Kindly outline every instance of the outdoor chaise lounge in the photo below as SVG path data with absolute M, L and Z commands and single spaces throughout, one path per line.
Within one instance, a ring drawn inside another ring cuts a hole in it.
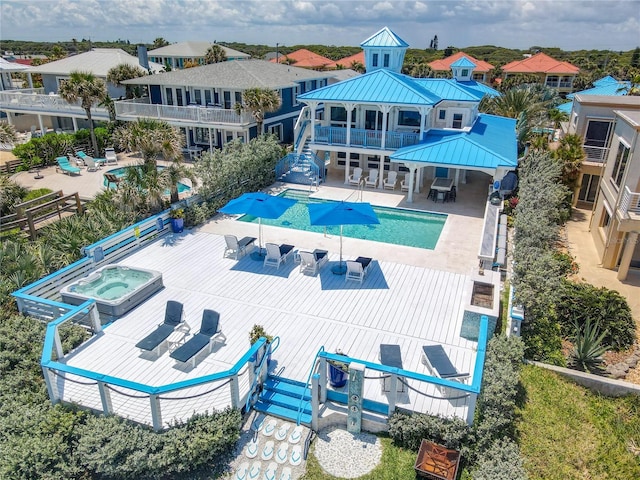
M 154 351 L 158 355 L 160 347 L 174 331 L 179 326 L 183 323 L 183 304 L 179 302 L 171 300 L 167 302 L 166 306 L 164 322 L 157 327 L 156 330 L 140 341 L 135 346 L 144 351 Z
M 387 177 L 384 181 L 383 186 L 384 184 L 384 189 L 388 189 L 395 190 L 397 178 L 397 172 L 395 171 L 390 171 Z
M 371 169 L 368 176 L 366 177 L 365 178 L 365 186 L 367 187 L 376 188 L 378 181 L 378 170 L 376 169 Z
M 203 313 L 200 331 L 190 338 L 186 343 L 170 353 L 170 357 L 182 363 L 187 363 L 190 359 L 194 368 L 197 354 L 207 347 L 210 353 L 214 343 L 218 342 L 224 344 L 226 341 L 226 336 L 220 331 L 219 313 L 212 310 L 205 309 Z
M 352 185 L 356 185 L 356 186 L 360 184 L 363 170 L 359 167 L 356 167 L 353 174 L 349 176 L 349 184 Z
M 293 252 L 294 246 L 286 244 L 279 245 L 272 243 L 268 243 L 265 245 L 266 249 L 266 255 L 264 261 L 263 266 L 268 266 L 275 267 L 279 269 L 280 264 L 284 263 L 287 259 Z
M 300 261 L 300 272 L 305 274 L 316 275 L 320 269 L 328 260 L 328 252 L 325 250 L 321 250 L 317 249 L 312 252 L 304 251 L 299 251 Z
M 65 156 L 57 157 L 56 160 L 58 167 L 62 173 L 70 174 L 68 175 L 75 174 L 80 174 L 81 169 L 75 166 L 71 165 L 68 158 Z
M 105 163 L 108 164 L 117 164 L 117 156 L 114 148 L 105 148 Z
M 463 381 L 464 379 L 469 377 L 469 373 L 460 373 L 451 362 L 442 345 L 435 345 L 423 346 L 422 358 L 422 362 L 433 375 L 440 378 L 458 381 Z
M 105 163 L 105 159 L 95 158 L 92 157 L 88 155 L 84 152 L 79 150 L 76 154 L 78 158 L 79 158 L 88 166 L 91 161 L 95 162 L 95 164 L 100 165 L 101 165 Z
M 372 259 L 368 257 L 359 257 L 355 260 L 346 262 L 347 269 L 345 277 L 345 282 L 350 280 L 357 281 L 362 283 L 370 265 L 372 261 Z
M 400 346 L 396 344 L 380 344 L 379 356 L 379 360 L 381 364 L 399 369 L 403 369 L 403 364 L 401 350 Z M 381 384 L 382 392 L 391 392 L 391 383 L 389 375 L 383 375 L 381 378 Z M 404 377 L 399 377 L 397 382 L 396 391 L 400 393 L 405 392 Z
M 249 247 L 253 248 L 255 246 L 254 243 L 256 239 L 255 237 L 244 237 L 239 240 L 236 236 L 232 235 L 224 235 L 226 245 L 225 249 L 223 253 L 223 258 L 231 257 L 237 260 L 243 255 L 246 254 Z

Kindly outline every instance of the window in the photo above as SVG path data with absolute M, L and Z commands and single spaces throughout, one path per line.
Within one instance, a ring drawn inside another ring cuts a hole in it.
M 420 123 L 421 117 L 419 112 L 415 111 L 400 110 L 398 113 L 398 125 L 414 127 L 420 127 Z
M 304 93 L 304 91 L 301 92 L 301 85 L 297 85 L 292 88 L 292 105 L 298 105 L 299 103 L 297 100 L 297 96 L 302 93 Z M 302 85 L 304 89 L 304 81 Z
M 600 226 L 605 229 L 610 225 L 611 217 L 611 216 L 607 210 L 603 210 L 603 214 L 601 219 Z
M 446 118 L 446 110 L 442 109 L 438 111 L 438 119 L 441 120 L 445 120 Z
M 212 104 L 212 100 L 211 91 L 209 90 L 205 90 L 205 99 L 206 105 L 210 105 Z
M 389 67 L 390 59 L 390 55 L 388 54 L 384 54 L 383 61 L 383 67 L 387 68 Z
M 378 55 L 379 54 L 375 53 L 372 56 L 372 65 L 373 67 L 377 67 L 378 65 Z
M 197 89 L 193 91 L 194 95 L 194 98 L 192 99 L 192 103 L 195 103 L 201 105 L 202 103 L 202 94 L 201 90 Z
M 374 110 L 365 110 L 365 129 L 370 130 L 377 130 L 382 131 L 382 124 L 383 116 L 382 112 Z
M 177 88 L 176 91 L 176 96 L 177 104 L 178 106 L 182 106 L 184 105 L 183 98 L 183 93 L 181 88 Z
M 194 139 L 195 143 L 200 144 L 204 144 L 209 145 L 209 129 L 205 128 L 196 127 L 194 130 Z M 216 136 L 214 130 L 211 133 L 211 141 L 213 145 L 216 145 Z
M 461 77 L 467 77 L 469 74 L 469 70 L 467 69 L 462 69 L 461 73 Z
M 239 103 L 242 104 L 242 92 L 235 92 L 235 103 Z
M 452 128 L 457 129 L 461 129 L 462 127 L 463 114 L 459 113 L 454 113 L 453 117 Z
M 283 126 L 280 122 L 280 124 L 270 125 L 268 128 L 268 132 L 271 134 L 275 135 L 278 140 L 278 141 L 282 141 L 283 130 Z
M 173 105 L 173 92 L 171 88 L 167 87 L 166 90 L 166 105 Z
M 230 109 L 232 108 L 231 101 L 231 92 L 229 91 L 225 91 L 223 92 L 224 104 L 224 108 L 226 109 Z
M 345 124 L 347 120 L 347 116 L 346 109 L 342 107 L 331 107 L 331 121 L 334 122 L 345 122 Z
M 620 141 L 614 165 L 611 178 L 617 187 L 620 187 L 623 178 L 627 163 L 630 152 L 630 148 L 621 142 Z

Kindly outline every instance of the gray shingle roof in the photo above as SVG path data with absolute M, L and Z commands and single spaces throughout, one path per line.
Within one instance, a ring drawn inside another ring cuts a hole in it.
M 223 62 L 180 70 L 176 70 L 142 78 L 128 80 L 122 83 L 138 85 L 183 86 L 211 88 L 225 88 L 241 90 L 252 88 L 265 88 L 274 89 L 291 87 L 302 81 L 332 77 L 334 72 L 322 72 L 259 60 L 245 60 Z
M 123 63 L 140 66 L 138 58 L 127 53 L 121 49 L 95 48 L 93 50 L 31 68 L 30 73 L 65 75 L 69 75 L 73 70 L 88 71 L 99 77 L 106 77 L 108 72 L 111 68 Z M 151 69 L 155 71 L 161 71 L 164 66 L 150 62 Z
M 203 41 L 187 41 L 173 44 L 148 51 L 148 56 L 175 57 L 182 57 L 187 58 L 200 57 L 204 57 L 207 50 L 214 43 Z M 250 58 L 250 55 L 230 48 L 219 45 L 224 51 L 228 58 Z

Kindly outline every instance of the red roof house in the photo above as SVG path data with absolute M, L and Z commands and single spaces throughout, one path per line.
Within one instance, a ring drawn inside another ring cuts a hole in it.
M 561 92 L 571 92 L 573 87 L 573 80 L 579 72 L 579 68 L 567 62 L 557 60 L 541 52 L 522 60 L 510 62 L 502 67 L 504 78 L 514 75 L 521 74 L 537 75 L 543 83 L 549 87 L 556 88 Z
M 451 64 L 462 58 L 466 58 L 477 66 L 473 71 L 473 79 L 477 81 L 486 82 L 488 79 L 488 74 L 494 67 L 493 65 L 485 61 L 476 59 L 472 56 L 461 51 L 445 58 L 436 60 L 428 64 L 434 72 L 451 72 Z
M 297 67 L 306 68 L 317 70 L 324 70 L 328 64 L 333 64 L 332 60 L 305 49 L 301 49 L 288 54 L 280 54 L 277 60 L 274 58 L 269 61 L 272 63 L 288 63 Z

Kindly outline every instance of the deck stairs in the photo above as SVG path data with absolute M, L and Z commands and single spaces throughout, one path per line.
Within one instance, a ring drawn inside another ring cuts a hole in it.
M 316 186 L 323 181 L 323 180 L 324 166 L 320 160 L 308 146 L 309 139 L 307 138 L 300 152 L 290 153 L 282 159 L 281 159 L 276 167 L 276 171 L 277 179 L 284 182 L 306 185 Z
M 256 410 L 272 416 L 292 421 L 297 423 L 300 416 L 300 423 L 307 426 L 311 425 L 312 416 L 311 405 L 311 392 L 306 387 L 304 383 L 283 377 L 269 374 L 263 385 L 263 389 L 254 408 Z

